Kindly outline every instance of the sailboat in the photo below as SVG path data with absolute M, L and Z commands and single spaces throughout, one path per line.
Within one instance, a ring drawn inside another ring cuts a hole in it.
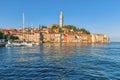
M 20 47 L 22 45 L 19 43 L 11 42 L 8 40 L 7 44 L 4 46 L 9 47 Z
M 24 39 L 24 12 L 23 15 L 23 30 L 22 34 L 23 32 L 22 38 L 23 36 L 23 40 L 22 43 L 16 43 L 12 42 L 12 44 L 9 40 L 8 43 L 6 45 L 6 47 L 30 47 L 34 46 L 39 45 L 38 43 L 30 42 L 25 42 Z
M 24 16 L 24 12 L 23 15 L 23 42 L 20 44 L 23 46 L 30 47 L 34 46 L 39 45 L 39 43 L 31 42 L 25 42 L 24 39 L 24 19 L 25 21 Z
M 23 15 L 23 42 L 21 43 L 10 42 L 9 39 L 6 45 L 4 46 L 9 47 L 31 47 L 32 45 L 33 44 L 24 42 L 24 12 Z
M 30 47 L 34 46 L 33 45 L 32 43 L 28 43 L 24 41 L 24 19 L 25 21 L 24 16 L 24 12 L 23 14 L 23 43 L 22 41 L 21 46 Z

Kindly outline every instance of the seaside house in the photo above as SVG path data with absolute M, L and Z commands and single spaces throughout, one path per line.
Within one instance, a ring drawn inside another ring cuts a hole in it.
M 92 34 L 92 43 L 109 43 L 109 37 L 107 35 L 101 34 Z

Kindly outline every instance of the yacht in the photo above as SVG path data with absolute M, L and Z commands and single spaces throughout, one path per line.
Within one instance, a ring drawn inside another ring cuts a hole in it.
M 9 47 L 21 47 L 21 44 L 20 43 L 10 42 L 8 39 L 8 43 L 4 46 Z
M 22 46 L 31 47 L 36 45 L 40 45 L 38 43 L 32 42 L 28 41 L 30 42 L 25 42 L 24 39 L 24 12 L 23 14 L 23 42 L 21 44 Z
M 6 42 L 5 43 L 5 39 L 1 39 L 0 42 L 0 47 L 1 47 L 5 46 Z
M 19 43 L 15 42 L 17 43 L 8 41 L 8 44 L 7 42 L 6 47 L 30 47 L 35 46 L 40 44 L 38 43 L 32 42 L 28 42 L 24 41 L 24 12 L 23 15 L 23 41 L 20 43 Z
M 40 45 L 38 43 L 30 42 L 21 42 L 23 43 L 12 42 L 8 41 L 8 43 L 4 46 L 9 47 L 30 47 Z

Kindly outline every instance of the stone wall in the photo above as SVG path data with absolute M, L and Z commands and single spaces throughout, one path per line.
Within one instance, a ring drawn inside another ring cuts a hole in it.
M 50 34 L 45 33 L 41 33 L 42 35 L 41 37 L 40 33 L 30 33 L 32 34 L 25 33 L 24 36 L 25 41 L 33 41 L 38 43 L 43 42 L 73 42 L 88 43 L 108 43 L 109 41 L 109 37 L 103 34 L 90 34 L 92 35 L 86 34 L 81 35 L 73 34 L 63 34 L 57 33 L 59 34 L 55 33 L 57 34 L 53 33 L 55 34 L 50 33 L 52 34 L 48 33 Z M 17 34 L 14 36 L 18 36 L 20 40 L 23 40 L 22 34 Z
M 43 39 L 44 42 L 74 42 L 87 43 L 108 43 L 109 41 L 109 37 L 103 34 L 94 34 L 90 35 L 86 34 L 81 35 L 73 34 L 43 34 L 44 38 Z
M 109 37 L 107 35 L 103 34 L 92 34 L 92 43 L 109 43 Z

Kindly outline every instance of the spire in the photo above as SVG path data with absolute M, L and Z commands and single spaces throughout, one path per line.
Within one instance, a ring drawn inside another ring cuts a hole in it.
M 60 11 L 60 15 L 63 15 L 62 12 L 63 11 Z
M 61 10 L 60 12 L 60 25 L 59 25 L 61 29 L 63 26 L 63 14 Z

